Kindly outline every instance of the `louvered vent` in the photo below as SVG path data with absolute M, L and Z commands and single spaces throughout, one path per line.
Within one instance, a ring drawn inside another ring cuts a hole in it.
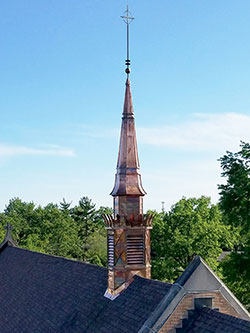
M 114 266 L 114 239 L 113 235 L 108 235 L 108 265 L 110 266 Z
M 143 235 L 127 235 L 127 264 L 130 265 L 144 265 L 144 239 Z

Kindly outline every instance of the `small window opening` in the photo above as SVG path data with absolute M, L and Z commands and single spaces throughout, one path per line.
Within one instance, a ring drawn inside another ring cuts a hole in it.
M 205 307 L 212 308 L 212 299 L 214 298 L 210 297 L 205 297 L 207 298 L 194 298 L 194 308 L 196 309 L 200 309 Z

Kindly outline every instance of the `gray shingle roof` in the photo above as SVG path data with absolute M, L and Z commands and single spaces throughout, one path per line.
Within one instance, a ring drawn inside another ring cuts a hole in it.
M 3 247 L 0 253 L 0 333 L 69 333 L 74 332 L 99 333 L 130 333 L 137 332 L 161 302 L 165 299 L 171 288 L 170 284 L 164 283 L 135 276 L 134 281 L 119 297 L 112 301 L 103 296 L 107 286 L 107 269 L 102 267 L 30 251 L 8 245 Z M 188 320 L 188 325 L 183 332 L 216 333 L 226 332 L 231 333 L 250 333 L 250 322 L 220 313 L 207 308 L 195 311 L 193 316 Z
M 130 333 L 137 332 L 145 321 L 169 290 L 172 285 L 135 276 L 135 281 L 118 297 L 113 302 L 103 296 L 107 286 L 107 269 L 84 263 L 34 252 L 10 246 L 6 246 L 2 251 L 0 257 L 0 333 L 26 333 L 30 332 L 34 333 L 79 332 Z
M 195 311 L 192 317 L 187 324 L 187 328 L 182 330 L 180 328 L 179 332 L 192 333 L 250 333 L 250 322 L 245 320 L 241 319 L 228 315 L 222 313 L 208 308 L 203 308 Z

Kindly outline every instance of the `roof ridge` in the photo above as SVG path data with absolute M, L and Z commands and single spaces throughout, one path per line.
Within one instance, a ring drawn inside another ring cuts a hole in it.
M 35 251 L 29 249 L 18 247 L 17 247 L 7 244 L 7 246 L 5 247 L 14 248 L 16 250 L 20 250 L 22 251 L 29 252 L 44 256 L 49 257 L 63 259 L 63 260 L 72 262 L 82 264 L 96 267 L 100 268 L 104 270 L 107 270 L 107 268 L 103 266 L 96 265 L 91 263 L 78 260 L 72 258 L 68 258 L 60 256 L 52 255 L 54 254 L 49 254 L 41 252 Z
M 87 262 L 82 261 L 70 258 L 66 258 L 61 256 L 57 256 L 52 254 L 49 254 L 32 250 L 20 247 L 16 247 L 8 244 L 6 247 L 15 249 L 15 250 L 28 252 L 36 254 L 43 256 L 61 259 L 65 261 L 69 261 L 75 263 L 82 264 L 90 266 L 97 267 L 103 270 L 107 271 L 107 267 L 101 266 Z M 166 282 L 153 279 L 151 279 L 137 275 L 135 275 L 134 278 L 144 280 L 146 280 L 152 283 L 160 285 L 164 285 L 167 286 L 172 287 L 173 284 Z

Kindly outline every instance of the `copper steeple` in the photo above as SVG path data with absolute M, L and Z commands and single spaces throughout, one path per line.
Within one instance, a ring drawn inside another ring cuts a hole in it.
M 127 77 L 121 129 L 120 141 L 117 165 L 117 170 L 115 178 L 115 184 L 111 194 L 114 198 L 114 216 L 106 215 L 104 217 L 106 225 L 108 241 L 108 287 L 105 296 L 112 299 L 118 296 L 132 281 L 135 274 L 145 277 L 150 278 L 151 273 L 150 256 L 150 231 L 152 224 L 152 216 L 143 216 L 143 197 L 146 193 L 142 187 L 141 176 L 139 172 L 139 162 L 136 137 L 134 114 L 129 76 L 130 72 L 130 65 L 128 44 L 129 38 L 129 24 L 133 18 L 127 7 L 126 15 L 122 16 L 127 26 L 127 48 L 126 71 Z
M 141 176 L 139 172 L 139 162 L 137 146 L 135 126 L 134 115 L 130 85 L 130 80 L 127 78 L 124 104 L 121 129 L 120 142 L 117 165 L 117 170 L 114 187 L 111 193 L 112 197 L 124 195 L 133 196 L 142 196 L 146 194 L 142 186 L 141 180 Z
M 142 187 L 141 176 L 139 172 L 139 162 L 136 137 L 134 115 L 129 75 L 130 73 L 129 44 L 129 25 L 134 19 L 129 10 L 127 5 L 127 10 L 122 17 L 127 26 L 127 58 L 125 62 L 126 66 L 125 71 L 127 75 L 125 97 L 122 118 L 122 122 L 117 167 L 117 171 L 115 179 L 115 184 L 111 194 L 114 198 L 114 216 L 123 216 L 129 218 L 133 216 L 137 219 L 143 212 L 142 198 L 146 193 Z

